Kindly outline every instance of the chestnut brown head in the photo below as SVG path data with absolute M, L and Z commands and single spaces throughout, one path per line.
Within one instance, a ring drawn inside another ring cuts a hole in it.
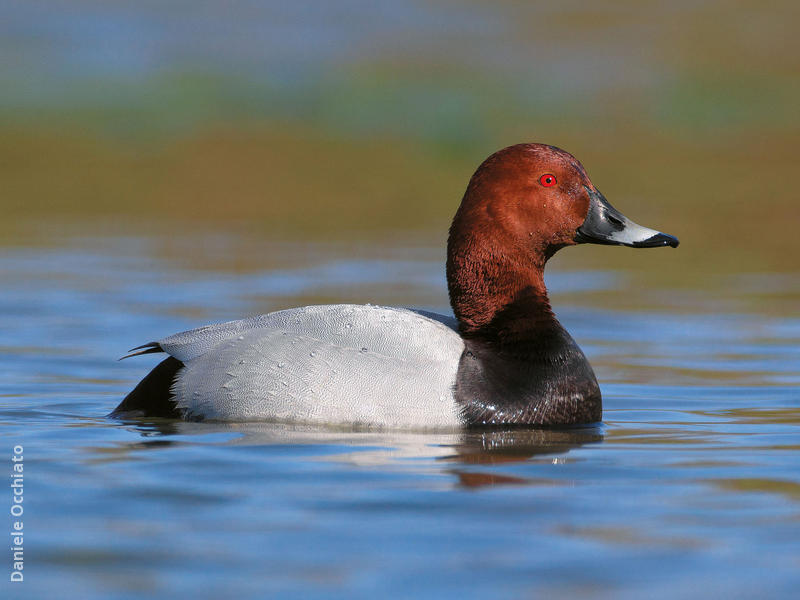
M 539 289 L 542 296 L 546 297 L 542 275 L 545 263 L 558 249 L 579 243 L 615 244 L 635 247 L 678 246 L 677 238 L 635 224 L 613 208 L 592 183 L 581 163 L 566 151 L 545 144 L 519 144 L 498 151 L 483 162 L 472 177 L 452 224 L 448 244 L 447 276 L 452 303 L 458 319 L 478 322 L 483 320 L 478 306 L 489 300 L 496 305 L 511 302 L 522 289 Z

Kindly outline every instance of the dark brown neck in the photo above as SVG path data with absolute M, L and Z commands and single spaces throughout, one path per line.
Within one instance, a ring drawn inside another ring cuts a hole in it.
M 544 256 L 539 260 L 528 258 L 521 260 L 514 256 L 486 255 L 476 258 L 452 252 L 448 258 L 448 281 L 451 305 L 460 325 L 461 333 L 465 338 L 484 340 L 503 346 L 525 346 L 529 342 L 541 345 L 542 340 L 554 336 L 558 337 L 564 331 L 552 311 L 543 278 Z
M 452 306 L 458 320 L 465 346 L 459 364 L 455 388 L 455 396 L 465 422 L 475 426 L 498 425 L 543 425 L 596 422 L 602 417 L 601 393 L 592 369 L 583 353 L 552 312 L 543 279 L 544 254 L 540 264 L 521 260 L 524 255 L 482 253 L 478 256 L 452 251 L 448 257 L 448 281 Z
M 451 279 L 451 303 L 458 318 L 465 347 L 460 360 L 455 389 L 456 398 L 466 422 L 472 425 L 546 425 L 560 423 L 585 423 L 597 421 L 601 416 L 601 395 L 595 376 L 586 358 L 569 334 L 560 324 L 551 310 L 543 280 L 541 268 L 507 271 L 510 277 L 497 279 L 477 297 L 461 293 L 463 281 L 475 281 L 469 277 Z
M 503 346 L 516 346 L 523 347 L 531 343 L 541 346 L 542 340 L 561 333 L 563 329 L 553 313 L 545 290 L 541 291 L 533 287 L 528 287 L 520 290 L 516 296 L 496 312 L 488 323 L 471 331 L 464 331 L 464 336 L 491 341 Z

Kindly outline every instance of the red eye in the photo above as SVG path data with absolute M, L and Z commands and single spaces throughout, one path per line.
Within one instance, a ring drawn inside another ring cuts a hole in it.
M 551 187 L 556 185 L 557 181 L 555 176 L 551 174 L 544 174 L 539 179 L 540 184 L 545 187 Z

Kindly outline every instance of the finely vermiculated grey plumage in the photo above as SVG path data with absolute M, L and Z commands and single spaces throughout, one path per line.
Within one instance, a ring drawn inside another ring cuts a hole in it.
M 178 372 L 173 389 L 178 408 L 188 417 L 232 421 L 263 420 L 374 426 L 447 428 L 463 426 L 453 392 L 459 361 L 464 345 L 451 318 L 403 309 L 363 305 L 328 305 L 289 309 L 245 320 L 222 323 L 176 334 L 158 342 L 159 346 L 186 366 Z

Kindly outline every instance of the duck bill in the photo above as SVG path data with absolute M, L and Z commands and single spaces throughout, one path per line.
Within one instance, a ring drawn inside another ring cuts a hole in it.
M 611 205 L 599 191 L 587 189 L 590 199 L 590 204 L 588 213 L 584 222 L 578 229 L 574 240 L 579 243 L 588 243 L 618 245 L 640 248 L 668 246 L 675 247 L 679 246 L 679 240 L 673 236 L 638 225 L 626 217 Z

